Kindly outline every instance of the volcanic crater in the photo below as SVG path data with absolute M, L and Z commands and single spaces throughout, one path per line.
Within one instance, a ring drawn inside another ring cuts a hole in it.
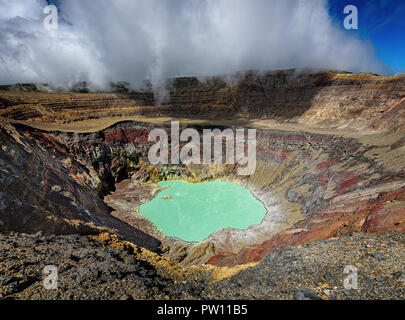
M 183 268 L 184 277 L 198 269 L 198 277 L 209 271 L 215 281 L 230 277 L 247 268 L 262 268 L 268 255 L 288 247 L 294 247 L 319 240 L 334 240 L 355 234 L 404 233 L 405 227 L 405 76 L 383 77 L 371 74 L 353 74 L 345 72 L 321 72 L 286 70 L 269 72 L 250 71 L 233 75 L 231 83 L 223 77 L 208 78 L 203 81 L 196 78 L 179 78 L 170 80 L 168 99 L 160 104 L 155 104 L 153 92 L 124 90 L 118 93 L 45 93 L 24 85 L 0 88 L 0 231 L 4 234 L 22 237 L 39 233 L 43 236 L 76 234 L 97 239 L 106 245 L 132 246 L 143 250 L 139 257 L 161 270 L 162 275 L 170 278 L 168 270 Z M 167 236 L 139 212 L 139 207 L 153 198 L 159 190 L 158 181 L 181 180 L 194 183 L 217 180 L 235 183 L 246 188 L 264 204 L 267 212 L 262 222 L 243 230 L 227 228 L 217 231 L 201 242 L 189 242 Z M 256 171 L 250 176 L 237 175 L 238 165 L 151 165 L 148 160 L 148 153 L 152 143 L 147 139 L 152 129 L 161 128 L 170 133 L 172 121 L 179 121 L 181 129 L 193 128 L 202 134 L 204 129 L 256 129 Z

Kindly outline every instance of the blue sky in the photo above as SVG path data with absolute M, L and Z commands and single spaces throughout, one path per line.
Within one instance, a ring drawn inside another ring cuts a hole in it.
M 345 32 L 354 33 L 361 39 L 370 41 L 373 45 L 375 49 L 377 57 L 392 69 L 394 73 L 405 73 L 405 1 L 401 0 L 329 0 L 329 13 L 341 27 Z M 358 8 L 359 18 L 359 30 L 345 30 L 343 27 L 343 22 L 345 15 L 343 12 L 344 7 L 349 4 L 354 5 Z

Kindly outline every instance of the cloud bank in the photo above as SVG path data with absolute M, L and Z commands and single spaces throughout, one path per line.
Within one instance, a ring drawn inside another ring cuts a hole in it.
M 65 85 L 80 81 L 86 81 L 99 88 L 105 87 L 110 81 L 127 81 L 135 86 L 145 79 L 151 79 L 155 84 L 167 77 L 216 75 L 251 69 L 265 70 L 295 68 L 312 68 L 372 72 L 387 75 L 388 69 L 376 58 L 371 44 L 359 40 L 351 33 L 339 28 L 328 15 L 327 0 L 169 0 L 59 0 L 59 30 L 45 30 L 43 26 L 43 9 L 47 4 L 45 0 L 0 0 L 0 83 L 32 82 Z

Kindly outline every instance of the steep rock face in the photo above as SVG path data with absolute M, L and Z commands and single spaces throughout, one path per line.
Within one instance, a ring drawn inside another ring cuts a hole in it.
M 115 117 L 120 118 L 135 116 L 168 117 L 193 117 L 213 119 L 235 119 L 239 118 L 285 120 L 301 123 L 314 124 L 331 127 L 366 127 L 371 125 L 384 127 L 401 106 L 395 107 L 405 96 L 405 76 L 399 76 L 386 78 L 368 74 L 355 74 L 331 72 L 317 72 L 289 70 L 261 73 L 252 71 L 224 77 L 208 78 L 200 81 L 196 78 L 186 78 L 174 79 L 167 84 L 167 98 L 157 106 L 152 92 L 134 92 L 130 94 L 112 94 L 39 93 L 0 91 L 0 116 L 35 124 L 49 124 L 56 128 L 58 124 L 74 121 Z
M 13 127 L 8 126 L 0 129 L 0 161 L 1 165 L 0 176 L 2 182 L 0 186 L 0 229 L 4 232 L 20 232 L 32 234 L 40 231 L 46 234 L 97 234 L 108 229 L 121 235 L 142 246 L 155 250 L 160 245 L 159 241 L 115 218 L 110 215 L 111 210 L 96 193 L 100 188 L 100 181 L 93 168 L 79 162 L 69 154 L 69 150 L 49 134 L 21 126 Z
M 229 84 L 216 78 L 210 82 L 211 86 L 190 81 L 187 87 L 185 79 L 172 90 L 168 104 L 172 107 L 166 110 L 162 108 L 161 115 L 176 115 L 183 114 L 195 116 L 201 115 L 212 116 L 228 116 L 255 119 L 271 119 L 295 121 L 303 123 L 326 125 L 336 127 L 343 125 L 347 126 L 354 122 L 357 126 L 361 125 L 366 126 L 370 120 L 377 119 L 391 106 L 405 96 L 405 81 L 404 77 L 392 78 L 384 78 L 368 75 L 358 75 L 323 72 L 316 73 L 306 72 L 300 73 L 294 70 L 265 73 L 249 72 L 235 76 Z
M 78 163 L 68 156 L 67 150 L 49 135 L 36 132 L 29 132 L 21 128 L 17 132 L 18 142 L 2 127 L 0 138 L 0 143 L 2 147 L 0 151 L 1 171 L 1 195 L 2 205 L 1 224 L 5 230 L 32 233 L 39 231 L 44 231 L 49 234 L 71 232 L 85 227 L 84 222 L 91 222 L 96 225 L 100 225 L 97 215 L 108 212 L 107 208 L 101 200 L 94 196 L 92 189 L 97 188 L 97 182 L 91 176 L 88 169 Z M 76 219 L 78 225 L 73 224 Z M 91 230 L 90 225 L 86 229 Z
M 86 134 L 74 133 L 60 133 L 54 134 L 55 138 L 67 147 L 72 156 L 91 166 L 97 173 L 102 183 L 102 187 L 99 191 L 100 195 L 104 195 L 110 191 L 114 190 L 115 183 L 130 176 L 135 170 L 139 168 L 139 161 L 140 157 L 147 157 L 150 144 L 148 140 L 149 131 L 152 130 L 152 125 L 140 126 L 134 123 L 120 124 L 99 132 Z

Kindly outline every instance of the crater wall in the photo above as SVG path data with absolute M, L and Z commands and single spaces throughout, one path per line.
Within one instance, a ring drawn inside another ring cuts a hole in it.
M 188 265 L 206 263 L 218 266 L 230 266 L 259 261 L 267 254 L 277 249 L 310 241 L 334 238 L 356 232 L 405 231 L 405 154 L 404 113 L 405 81 L 403 76 L 386 78 L 373 75 L 330 72 L 299 72 L 291 70 L 267 73 L 247 72 L 228 78 L 215 77 L 204 81 L 194 78 L 175 79 L 170 82 L 168 100 L 155 107 L 152 92 L 104 93 L 79 94 L 0 91 L 0 163 L 0 229 L 5 232 L 60 234 L 98 234 L 108 230 L 135 244 L 166 255 L 176 262 Z M 268 213 L 263 224 L 244 230 L 221 230 L 202 243 L 192 245 L 166 238 L 150 225 L 137 219 L 132 213 L 137 204 L 153 196 L 153 183 L 160 179 L 177 178 L 195 181 L 220 178 L 235 182 L 247 187 L 267 205 Z M 179 120 L 183 128 L 255 128 L 257 132 L 257 170 L 251 177 L 237 177 L 236 166 L 165 166 L 156 168 L 148 164 L 147 153 L 151 144 L 148 140 L 150 130 L 159 127 L 169 131 L 172 118 Z

